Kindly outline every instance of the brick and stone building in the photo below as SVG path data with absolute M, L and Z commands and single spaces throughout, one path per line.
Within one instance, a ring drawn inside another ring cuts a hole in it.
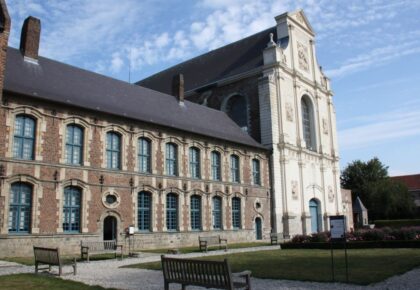
M 173 80 L 173 93 L 167 94 L 120 81 L 58 62 L 38 55 L 41 27 L 40 20 L 29 16 L 25 21 L 22 30 L 20 50 L 7 46 L 11 22 L 4 0 L 0 0 L 0 229 L 0 257 L 32 255 L 32 245 L 60 246 L 64 253 L 78 252 L 81 240 L 117 239 L 124 244 L 126 229 L 134 226 L 136 247 L 149 248 L 174 247 L 197 244 L 198 236 L 219 234 L 228 239 L 230 243 L 267 238 L 271 230 L 270 150 L 247 134 L 223 112 L 185 100 L 182 75 Z
M 328 215 L 343 214 L 342 194 L 340 190 L 336 119 L 333 103 L 333 95 L 329 80 L 324 74 L 316 59 L 315 42 L 315 34 L 302 10 L 291 13 L 285 13 L 276 17 L 276 25 L 266 30 L 177 65 L 138 82 L 139 85 L 166 93 L 171 92 L 170 81 L 173 75 L 183 74 L 185 83 L 185 98 L 194 102 L 226 112 L 247 133 L 271 151 L 270 158 L 270 183 L 272 194 L 272 226 L 274 232 L 281 232 L 288 236 L 301 233 L 310 233 L 329 229 Z
M 394 180 L 402 183 L 406 185 L 410 194 L 411 194 L 417 208 L 417 213 L 420 217 L 420 174 L 412 174 L 414 175 L 410 175 L 394 176 L 390 178 Z

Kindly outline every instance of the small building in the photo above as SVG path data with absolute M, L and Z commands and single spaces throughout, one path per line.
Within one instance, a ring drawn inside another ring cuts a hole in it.
M 368 211 L 367 209 L 362 202 L 361 199 L 357 196 L 353 204 L 353 218 L 354 226 L 357 228 L 368 226 Z

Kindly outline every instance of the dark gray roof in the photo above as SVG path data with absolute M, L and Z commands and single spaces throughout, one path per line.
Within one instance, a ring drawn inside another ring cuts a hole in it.
M 39 99 L 50 101 L 120 116 L 202 135 L 255 147 L 263 148 L 263 146 L 246 134 L 223 112 L 187 101 L 181 106 L 175 97 L 88 71 L 45 58 L 40 57 L 37 64 L 25 61 L 19 50 L 9 47 L 7 53 L 6 73 L 5 77 L 4 90 L 33 97 Z
M 362 212 L 367 211 L 367 209 L 363 204 L 360 198 L 357 196 L 355 201 L 353 205 L 353 211 L 356 212 Z
M 194 58 L 174 66 L 156 74 L 155 74 L 136 83 L 139 85 L 171 95 L 171 86 L 173 75 L 183 73 L 185 82 L 185 90 L 188 91 L 209 85 L 219 80 L 255 69 L 263 65 L 263 51 L 270 39 L 268 34 L 273 33 L 276 40 L 277 38 L 276 26 L 268 29 L 238 41 Z

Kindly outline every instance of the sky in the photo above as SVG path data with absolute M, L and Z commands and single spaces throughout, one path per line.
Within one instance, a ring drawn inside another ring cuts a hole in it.
M 331 80 L 337 117 L 341 169 L 354 160 L 366 161 L 377 156 L 389 169 L 389 175 L 420 174 L 420 0 L 414 0 L 339 0 L 299 0 L 295 1 L 269 0 L 78 0 L 58 1 L 54 0 L 6 0 L 12 20 L 12 30 L 9 41 L 9 46 L 18 47 L 23 20 L 30 15 L 41 19 L 42 26 L 40 55 L 126 81 L 135 82 L 180 62 L 276 25 L 274 17 L 288 11 L 303 9 L 316 33 L 316 46 L 318 62 Z

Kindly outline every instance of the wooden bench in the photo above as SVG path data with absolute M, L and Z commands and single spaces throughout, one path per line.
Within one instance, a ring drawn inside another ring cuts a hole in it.
M 220 250 L 223 246 L 226 252 L 227 248 L 227 239 L 223 239 L 219 236 L 209 236 L 205 237 L 199 237 L 199 247 L 200 251 L 203 251 L 203 248 L 207 253 L 208 247 L 213 246 L 219 246 L 219 248 Z
M 275 245 L 280 244 L 278 243 L 284 241 L 284 237 L 283 233 L 271 233 L 270 236 L 271 241 L 271 245 Z
M 187 285 L 201 286 L 201 287 L 221 289 L 244 289 L 251 290 L 251 285 L 250 281 L 251 271 L 245 271 L 238 273 L 232 274 L 227 258 L 222 261 L 212 261 L 172 258 L 166 257 L 162 254 L 161 260 L 164 278 L 164 289 L 169 290 L 169 283 L 178 283 L 182 285 L 182 289 L 185 290 Z M 239 277 L 242 281 L 238 281 Z
M 59 276 L 63 275 L 62 274 L 62 268 L 64 264 L 60 258 L 59 248 L 51 248 L 37 247 L 33 247 L 34 252 L 35 264 L 35 273 L 37 274 L 39 270 L 44 270 L 49 269 L 47 270 L 51 271 L 51 266 L 58 266 L 59 270 Z M 76 260 L 75 257 L 72 264 L 71 264 L 73 268 L 73 274 L 76 275 L 77 271 L 77 267 Z M 41 268 L 40 265 L 48 265 L 45 267 Z
M 82 260 L 86 258 L 87 258 L 88 263 L 89 261 L 90 255 L 95 254 L 99 254 L 114 253 L 116 259 L 119 252 L 121 259 L 123 258 L 123 245 L 118 245 L 116 240 L 110 240 L 108 241 L 81 241 L 81 258 Z

